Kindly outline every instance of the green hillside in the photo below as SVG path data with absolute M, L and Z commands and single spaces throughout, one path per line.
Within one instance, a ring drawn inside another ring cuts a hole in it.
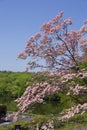
M 0 103 L 5 104 L 7 104 L 8 110 L 14 110 L 17 108 L 15 107 L 16 105 L 14 102 L 14 100 L 22 95 L 25 89 L 28 85 L 29 83 L 29 85 L 32 84 L 32 79 L 34 74 L 32 73 L 17 72 L 1 71 L 0 72 Z

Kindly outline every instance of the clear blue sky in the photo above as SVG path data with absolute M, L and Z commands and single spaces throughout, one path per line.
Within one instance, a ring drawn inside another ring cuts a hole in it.
M 73 21 L 73 29 L 79 29 L 82 24 L 82 21 L 86 19 L 87 19 L 87 0 L 0 0 L 0 70 L 13 71 L 23 71 L 23 70 L 26 65 L 26 61 L 20 60 L 16 60 L 17 54 L 21 51 L 22 51 L 25 45 L 25 44 L 29 37 L 39 31 L 40 26 L 45 22 L 48 21 L 57 15 L 60 11 L 64 11 L 64 18 L 71 17 Z

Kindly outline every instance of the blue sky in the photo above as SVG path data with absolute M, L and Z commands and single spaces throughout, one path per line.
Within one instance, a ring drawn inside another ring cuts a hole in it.
M 45 22 L 50 20 L 57 15 L 60 11 L 64 11 L 64 18 L 71 17 L 73 21 L 73 24 L 72 29 L 79 29 L 82 24 L 83 20 L 87 19 L 87 0 L 0 0 L 0 70 L 13 71 L 23 71 L 26 65 L 26 61 L 20 60 L 16 60 L 17 54 L 21 51 L 22 51 L 24 47 L 26 42 L 29 38 L 32 35 L 39 31 L 41 25 Z

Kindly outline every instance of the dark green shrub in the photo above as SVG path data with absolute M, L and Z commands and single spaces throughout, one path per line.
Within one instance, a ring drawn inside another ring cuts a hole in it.
M 6 105 L 0 104 L 0 119 L 3 117 L 5 117 L 7 112 L 7 108 Z

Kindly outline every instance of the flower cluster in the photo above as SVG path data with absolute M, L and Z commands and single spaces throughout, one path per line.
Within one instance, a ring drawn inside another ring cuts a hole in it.
M 23 113 L 31 104 L 38 103 L 43 103 L 44 102 L 44 98 L 46 95 L 50 95 L 55 93 L 59 91 L 60 91 L 60 87 L 58 86 L 52 86 L 48 83 L 47 82 L 43 82 L 39 83 L 33 84 L 33 86 L 28 86 L 25 91 L 23 95 L 15 101 L 18 103 L 19 103 L 18 106 Z
M 51 121 L 46 122 L 48 123 L 42 124 L 41 129 L 42 130 L 54 130 L 54 123 L 55 122 Z
M 65 74 L 62 76 L 61 77 L 61 82 L 64 83 L 62 82 L 67 82 L 68 80 L 73 79 L 76 75 L 76 73 L 73 73 L 69 74 Z
M 62 121 L 68 119 L 72 117 L 76 114 L 81 113 L 82 114 L 87 111 L 87 103 L 82 104 L 84 105 L 78 104 L 79 105 L 74 105 L 74 106 L 66 110 L 66 114 L 64 114 L 61 118 Z
M 65 73 L 62 77 L 61 75 L 61 81 L 62 83 L 66 83 L 67 82 L 66 88 L 68 88 L 67 96 L 68 95 L 77 95 L 81 94 L 85 92 L 87 92 L 87 86 L 86 88 L 83 84 L 83 86 L 78 84 L 75 84 L 75 81 L 72 79 L 76 78 L 83 79 L 87 78 L 87 73 L 83 72 L 78 72 L 80 73 L 73 73 L 69 74 L 71 73 L 65 75 Z M 72 81 L 68 83 L 69 80 L 70 80 Z
M 19 112 L 18 110 L 18 112 L 14 112 L 11 114 L 7 114 L 6 118 L 4 119 L 7 121 L 9 121 L 16 122 L 18 118 Z
M 71 95 L 71 94 L 75 95 L 79 95 L 80 93 L 85 92 L 87 91 L 87 88 L 83 86 L 81 86 L 77 84 L 74 88 L 73 86 L 71 87 L 70 87 L 68 92 L 67 95 Z

